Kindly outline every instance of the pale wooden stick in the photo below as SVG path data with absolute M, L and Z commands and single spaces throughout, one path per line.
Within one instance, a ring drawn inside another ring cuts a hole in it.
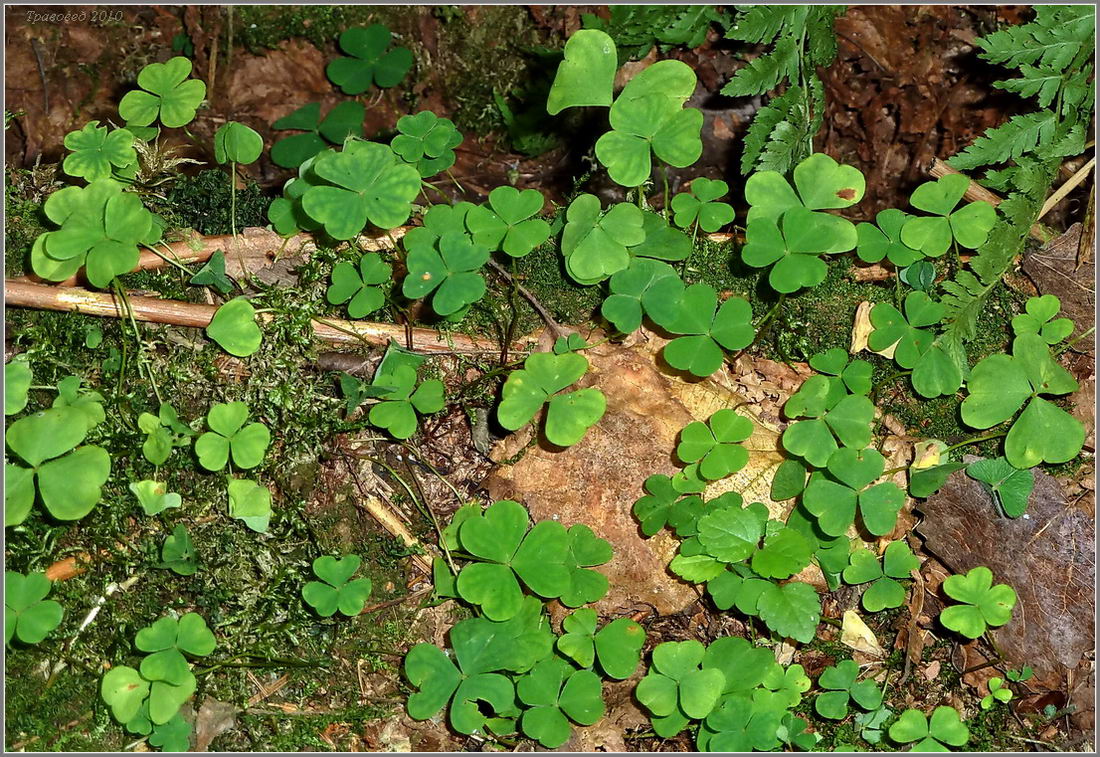
M 119 318 L 126 317 L 125 307 L 116 301 L 113 293 L 92 291 L 76 287 L 59 287 L 8 279 L 5 283 L 5 299 L 7 305 Z M 392 341 L 405 345 L 406 329 L 402 325 L 331 319 L 314 319 L 313 328 L 315 338 L 330 344 L 386 346 Z M 209 326 L 218 306 L 153 298 L 131 294 L 129 298 L 135 320 L 198 328 Z M 467 354 L 498 353 L 500 348 L 492 341 L 457 333 L 447 334 L 432 329 L 410 328 L 413 349 L 420 352 L 439 354 L 463 353 Z M 516 352 L 527 352 L 531 338 L 525 338 L 511 348 Z M 271 313 L 259 313 L 258 318 L 264 321 L 273 321 L 277 316 Z
M 1050 196 L 1044 204 L 1038 215 L 1037 220 L 1042 218 L 1048 212 L 1052 209 L 1086 178 L 1090 171 L 1094 168 L 1096 160 L 1094 155 L 1087 163 L 1065 182 L 1053 193 Z

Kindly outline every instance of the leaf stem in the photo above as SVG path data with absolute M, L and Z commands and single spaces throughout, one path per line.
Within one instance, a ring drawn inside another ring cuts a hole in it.
M 1006 436 L 1008 431 L 1003 431 L 999 432 L 985 434 L 967 439 L 947 447 L 941 454 L 952 451 L 961 447 L 989 440 Z

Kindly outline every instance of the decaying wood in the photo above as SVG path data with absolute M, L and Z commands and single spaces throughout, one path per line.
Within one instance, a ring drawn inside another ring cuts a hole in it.
M 1003 198 L 978 184 L 971 179 L 968 188 L 964 194 L 964 198 L 971 201 L 986 201 L 995 207 L 1002 202 Z M 934 158 L 928 172 L 932 177 L 939 178 L 951 174 L 964 175 L 938 158 Z M 1045 233 L 1037 222 L 1030 230 L 1030 235 L 1035 239 L 1045 244 L 1049 239 L 1050 235 Z
M 412 347 L 416 351 L 439 354 L 462 353 L 466 354 L 497 353 L 500 348 L 495 342 L 457 333 L 449 334 L 423 328 L 406 328 L 401 325 L 331 319 L 314 319 L 313 327 L 315 338 L 330 344 L 351 346 L 356 345 L 387 346 L 392 340 L 405 345 L 407 336 L 411 335 Z M 113 293 L 93 291 L 77 287 L 60 287 L 9 279 L 5 283 L 5 299 L 8 306 L 75 312 L 90 315 L 121 318 L 126 316 L 125 306 L 117 301 Z M 217 310 L 217 306 L 131 295 L 128 299 L 135 319 L 140 321 L 198 328 L 206 328 Z M 526 338 L 512 347 L 514 352 L 526 352 L 531 340 Z M 256 317 L 266 323 L 279 317 L 271 313 L 259 313 Z

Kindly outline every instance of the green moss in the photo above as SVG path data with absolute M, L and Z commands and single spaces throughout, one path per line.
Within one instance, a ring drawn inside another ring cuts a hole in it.
M 171 227 L 192 228 L 205 235 L 231 234 L 231 196 L 227 171 L 215 169 L 199 171 L 194 177 L 181 176 L 176 181 L 167 196 L 167 203 L 157 209 L 166 217 Z M 271 200 L 256 183 L 249 182 L 246 187 L 238 189 L 236 193 L 236 229 L 268 225 L 266 214 Z

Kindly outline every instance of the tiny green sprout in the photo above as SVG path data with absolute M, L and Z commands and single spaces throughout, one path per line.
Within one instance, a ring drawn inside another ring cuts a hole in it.
M 988 627 L 998 627 L 1008 623 L 1017 600 L 1016 592 L 1006 584 L 993 585 L 993 574 L 987 567 L 979 566 L 964 575 L 952 575 L 943 582 L 943 590 L 950 597 L 960 603 L 946 608 L 940 613 L 940 621 L 945 627 L 973 640 L 980 637 Z
M 381 229 L 392 229 L 406 222 L 412 210 L 411 204 L 420 190 L 421 177 L 415 168 L 400 161 L 387 145 L 357 140 L 346 142 L 342 151 L 325 151 L 317 155 L 305 172 L 317 178 L 301 197 L 302 210 L 313 220 L 323 225 L 326 232 L 335 240 L 348 240 L 360 233 L 368 221 Z
M 939 706 L 933 712 L 930 719 L 918 709 L 908 709 L 890 726 L 888 733 L 891 740 L 900 743 L 918 742 L 910 749 L 914 752 L 950 752 L 949 746 L 964 746 L 970 738 L 969 728 L 962 722 L 957 710 L 949 706 Z
M 1013 316 L 1012 325 L 1015 334 L 1037 334 L 1048 344 L 1053 345 L 1062 341 L 1072 333 L 1074 326 L 1072 321 L 1067 318 L 1054 319 L 1061 308 L 1060 299 L 1053 295 L 1044 295 L 1029 298 L 1025 305 L 1025 313 Z
M 483 276 L 478 272 L 489 259 L 489 250 L 477 244 L 461 233 L 449 232 L 440 237 L 436 245 L 413 244 L 406 242 L 408 253 L 406 264 L 408 271 L 402 286 L 402 294 L 411 299 L 419 299 L 433 293 L 431 304 L 434 311 L 440 315 L 447 316 L 454 314 L 482 298 L 486 291 L 486 284 Z
M 829 410 L 823 402 L 801 408 L 799 415 L 811 416 L 812 420 L 801 420 L 790 424 L 782 435 L 782 444 L 787 451 L 802 458 L 815 467 L 824 468 L 833 454 L 838 448 L 838 441 L 846 447 L 864 449 L 871 443 L 871 426 L 876 408 L 866 396 L 846 395 Z M 822 385 L 821 395 L 828 391 L 827 385 Z
M 883 727 L 893 714 L 892 710 L 885 706 L 881 706 L 873 711 L 857 713 L 855 720 L 855 725 L 859 730 L 859 734 L 862 739 L 870 744 L 879 744 L 883 737 Z M 841 751 L 839 745 L 834 751 Z
M 734 351 L 747 347 L 752 341 L 756 332 L 751 322 L 752 310 L 748 301 L 740 297 L 730 297 L 719 304 L 717 292 L 708 284 L 696 283 L 685 288 L 675 307 L 659 314 L 650 314 L 660 327 L 678 336 L 664 347 L 662 354 L 669 365 L 678 370 L 686 371 L 698 377 L 708 377 L 722 366 L 724 350 Z
M 108 177 L 91 182 L 87 187 L 66 187 L 50 195 L 43 206 L 46 217 L 61 228 L 40 235 L 31 249 L 31 265 L 36 274 L 49 281 L 61 281 L 73 275 L 83 266 L 88 279 L 95 287 L 107 287 L 115 277 L 129 272 L 136 267 L 139 257 L 138 244 L 152 244 L 160 235 L 160 230 L 136 193 L 124 192 L 121 184 Z
M 648 538 L 667 526 L 675 530 L 677 536 L 683 538 L 694 536 L 697 520 L 702 513 L 703 505 L 702 499 L 697 496 L 687 496 L 676 488 L 673 479 L 665 475 L 657 474 L 647 478 L 643 485 L 647 495 L 640 498 L 633 505 L 632 512 L 639 521 L 642 533 Z
M 210 286 L 225 296 L 233 289 L 233 280 L 225 273 L 225 256 L 223 250 L 216 250 L 209 259 L 187 283 L 197 286 Z
M 59 406 L 21 418 L 8 426 L 5 437 L 8 448 L 30 468 L 7 462 L 5 468 L 5 526 L 18 525 L 26 519 L 37 497 L 52 516 L 60 520 L 76 520 L 85 516 L 101 499 L 103 486 L 110 474 L 111 458 L 105 449 L 92 445 L 80 446 L 90 430 L 87 416 L 74 406 Z
M 52 408 L 70 408 L 78 413 L 84 420 L 89 431 L 104 420 L 106 415 L 102 405 L 104 398 L 98 392 L 90 391 L 81 391 L 82 379 L 76 376 L 68 376 L 57 383 L 58 394 L 52 402 Z
M 246 357 L 256 352 L 262 341 L 262 332 L 256 322 L 255 308 L 243 297 L 236 297 L 219 307 L 210 323 L 205 330 L 208 337 L 229 353 L 238 357 Z
M 934 264 L 925 260 L 919 260 L 898 271 L 898 278 L 903 282 L 915 290 L 927 292 L 933 287 L 936 277 L 936 269 Z
M 554 116 L 566 108 L 588 106 L 611 106 L 613 99 L 613 88 L 615 73 L 618 67 L 615 41 L 603 31 L 592 29 L 583 29 L 572 34 L 565 44 L 562 61 L 559 65 L 548 96 L 546 108 L 548 114 Z
M 597 538 L 586 528 L 575 526 L 569 530 L 555 521 L 541 521 L 528 530 L 528 515 L 526 509 L 514 501 L 504 500 L 491 505 L 483 514 L 464 520 L 458 530 L 458 539 L 463 550 L 481 560 L 461 568 L 456 585 L 458 593 L 467 602 L 480 606 L 488 619 L 500 621 L 507 620 L 522 610 L 523 598 L 520 582 L 540 597 L 559 598 L 569 607 L 600 599 L 608 588 L 607 579 L 600 574 L 587 568 L 607 562 L 611 558 L 610 547 L 606 541 Z
M 967 467 L 967 463 L 955 462 L 947 462 L 942 464 L 920 469 L 909 467 L 909 494 L 914 497 L 921 498 L 929 497 L 941 488 L 952 474 Z
M 489 192 L 488 206 L 480 205 L 471 208 L 466 218 L 466 223 L 477 244 L 493 250 L 500 250 L 512 257 L 524 257 L 550 237 L 550 226 L 545 220 L 535 217 L 541 212 L 544 202 L 543 194 L 535 189 L 520 190 L 510 186 L 500 186 Z
M 381 286 L 391 279 L 391 269 L 377 253 L 368 253 L 361 256 L 357 267 L 348 262 L 340 262 L 335 265 L 332 272 L 332 283 L 328 288 L 326 294 L 328 302 L 335 305 L 346 303 L 349 316 L 355 319 L 362 318 L 382 307 L 385 302 L 385 294 Z
M 251 530 L 262 533 L 267 531 L 272 513 L 272 496 L 270 490 L 251 480 L 239 479 L 228 479 L 228 488 L 229 513 L 231 517 L 239 519 Z
M 174 448 L 189 445 L 195 432 L 180 420 L 173 406 L 167 403 L 162 403 L 156 416 L 144 412 L 139 415 L 138 422 L 139 429 L 147 435 L 142 447 L 142 453 L 149 462 L 157 466 L 164 464 Z
M 652 171 L 651 154 L 673 167 L 684 168 L 696 162 L 702 151 L 701 132 L 703 113 L 695 108 L 684 108 L 684 103 L 694 93 L 697 81 L 695 73 L 687 64 L 676 60 L 663 60 L 646 68 L 630 80 L 610 108 L 609 117 L 612 130 L 600 137 L 595 146 L 596 157 L 607 169 L 611 179 L 622 186 L 636 187 L 648 180 Z
M 566 336 L 559 337 L 556 339 L 552 350 L 555 355 L 560 355 L 569 352 L 576 352 L 585 349 L 589 346 L 585 339 L 578 333 L 574 332 Z
M 135 646 L 141 651 L 152 653 L 168 650 L 176 650 L 185 654 L 197 657 L 203 657 L 212 653 L 216 645 L 216 639 L 202 616 L 192 611 L 177 618 L 166 616 L 139 631 L 135 637 Z
M 570 204 L 566 212 L 566 222 L 561 241 L 561 251 L 565 257 L 566 271 L 577 282 L 586 285 L 595 284 L 628 267 L 631 257 L 628 249 L 645 241 L 644 220 L 642 211 L 630 203 L 618 203 L 602 213 L 600 199 L 590 194 L 580 194 Z
M 14 637 L 24 644 L 37 644 L 47 637 L 60 623 L 65 611 L 58 602 L 46 599 L 51 589 L 51 581 L 42 573 L 32 573 L 25 575 L 11 571 L 5 571 L 5 629 L 6 643 L 10 645 Z
M 166 537 L 161 549 L 161 561 L 156 567 L 163 569 L 169 569 L 181 576 L 193 575 L 198 569 L 196 552 L 190 537 L 185 527 L 181 524 L 177 524 L 173 529 L 172 533 Z
M 583 668 L 592 668 L 598 660 L 600 670 L 610 678 L 621 680 L 629 678 L 637 668 L 646 636 L 644 629 L 636 622 L 628 618 L 619 618 L 608 623 L 597 632 L 597 613 L 589 608 L 580 608 L 565 618 L 562 623 L 563 633 L 557 640 L 557 650 Z
M 22 411 L 27 406 L 29 389 L 32 383 L 32 370 L 28 359 L 24 355 L 14 357 L 5 364 L 4 386 L 5 390 L 5 415 L 13 415 Z
M 677 449 L 677 456 L 684 463 L 699 463 L 699 473 L 704 479 L 715 480 L 728 476 L 744 467 L 748 461 L 748 452 L 741 443 L 753 434 L 753 425 L 751 420 L 729 409 L 722 409 L 710 416 L 706 423 L 692 422 L 681 431 L 681 439 Z
M 338 40 L 339 48 L 350 56 L 338 58 L 330 62 L 326 68 L 327 77 L 349 95 L 357 95 L 367 91 L 374 84 L 382 88 L 393 87 L 399 83 L 414 63 L 412 52 L 405 47 L 396 47 L 387 51 L 392 39 L 391 31 L 383 24 L 374 24 L 368 27 L 353 27 L 343 31 Z
M 939 323 L 944 315 L 945 309 L 942 304 L 931 299 L 925 292 L 913 291 L 906 296 L 903 307 L 904 315 L 888 303 L 879 303 L 872 308 L 870 318 L 874 329 L 868 337 L 868 346 L 874 351 L 884 351 L 893 348 L 893 357 L 902 368 L 913 369 L 920 357 L 930 348 L 935 335 L 924 328 Z
M 518 721 L 524 734 L 551 750 L 567 742 L 571 733 L 570 720 L 584 726 L 594 725 L 605 713 L 600 677 L 590 670 L 577 670 L 560 658 L 552 657 L 538 663 L 516 682 L 516 694 L 519 701 L 528 707 Z
M 203 433 L 195 442 L 194 449 L 200 463 L 206 470 L 219 471 L 225 467 L 231 456 L 234 466 L 245 469 L 254 468 L 262 462 L 271 440 L 270 430 L 263 424 L 258 422 L 246 423 L 249 416 L 249 407 L 245 402 L 216 403 L 208 412 L 206 421 L 210 431 Z
M 200 80 L 187 78 L 192 72 L 192 62 L 185 57 L 175 57 L 164 63 L 152 63 L 144 67 L 137 77 L 137 83 L 141 89 L 128 92 L 119 103 L 119 115 L 129 124 L 148 126 L 158 119 L 164 126 L 172 128 L 184 126 L 193 120 L 198 107 L 206 96 L 206 84 Z
M 609 281 L 610 294 L 601 304 L 601 313 L 619 332 L 630 334 L 641 326 L 644 311 L 654 318 L 660 317 L 665 321 L 673 315 L 669 307 L 679 301 L 684 289 L 684 284 L 673 267 L 666 263 L 646 258 L 634 257 L 627 268 L 612 275 Z
M 405 162 L 416 167 L 422 178 L 428 178 L 447 170 L 454 165 L 456 158 L 454 150 L 462 141 L 462 136 L 450 119 L 439 117 L 431 111 L 422 111 L 414 115 L 403 115 L 397 122 L 398 134 L 391 141 L 391 149 Z
M 69 175 L 83 178 L 89 182 L 104 178 L 109 178 L 115 168 L 124 168 L 131 165 L 137 161 L 137 154 L 133 146 L 133 134 L 125 129 L 116 129 L 109 132 L 107 127 L 100 127 L 98 121 L 90 121 L 80 130 L 71 132 L 65 136 L 64 146 L 73 152 L 63 160 L 62 169 Z
M 688 229 L 695 223 L 705 232 L 712 233 L 731 222 L 734 217 L 734 210 L 729 204 L 716 201 L 729 193 L 729 187 L 725 181 L 700 177 L 693 180 L 690 186 L 690 192 L 679 193 L 672 198 L 671 207 L 674 214 L 674 221 L 679 228 Z
M 909 579 L 911 571 L 919 568 L 920 564 L 904 541 L 893 541 L 885 548 L 881 565 L 875 554 L 869 550 L 861 548 L 853 551 L 849 558 L 850 564 L 843 572 L 844 581 L 849 584 L 872 583 L 862 595 L 862 604 L 869 612 L 877 612 L 883 609 L 900 607 L 905 602 L 905 589 L 896 579 Z
M 1006 674 L 1008 680 L 1015 682 L 1024 682 L 1030 679 L 1034 674 L 1034 670 L 1029 666 L 1024 666 L 1020 669 L 1009 669 Z
M 875 263 L 887 258 L 897 269 L 903 269 L 921 260 L 924 254 L 918 250 L 914 250 L 901 241 L 901 229 L 910 216 L 901 210 L 890 208 L 876 214 L 876 224 L 864 223 L 857 224 L 857 254 L 861 260 L 870 263 Z
M 84 345 L 89 349 L 96 349 L 103 343 L 103 332 L 97 325 L 89 324 L 85 329 L 85 336 Z
M 966 466 L 967 475 L 983 484 L 990 493 L 1003 513 L 1009 518 L 1018 518 L 1026 511 L 1030 495 L 1034 486 L 1034 475 L 1032 469 L 1020 470 L 1014 467 L 1003 457 L 978 460 Z
M 231 163 L 238 164 L 249 164 L 257 160 L 263 148 L 263 139 L 257 132 L 246 125 L 235 121 L 228 121 L 215 132 L 214 139 L 214 152 L 216 161 L 221 164 Z
M 859 666 L 854 660 L 845 660 L 825 669 L 818 680 L 818 686 L 826 691 L 817 696 L 814 703 L 815 711 L 824 717 L 834 720 L 841 720 L 848 716 L 848 701 L 852 701 L 868 712 L 876 709 L 882 704 L 883 692 L 873 680 L 856 681 L 859 675 Z
M 360 556 L 352 554 L 337 558 L 327 555 L 315 559 L 312 564 L 313 572 L 322 581 L 310 581 L 302 587 L 302 598 L 322 617 L 330 617 L 338 611 L 349 618 L 361 613 L 371 592 L 372 584 L 369 578 L 351 579 L 361 565 Z
M 653 650 L 651 668 L 638 684 L 635 690 L 635 696 L 652 715 L 658 718 L 666 718 L 677 714 L 686 719 L 704 719 L 711 713 L 721 696 L 726 685 L 725 675 L 719 668 L 701 668 L 706 650 L 698 641 L 690 640 L 681 642 L 663 642 Z
M 381 398 L 395 390 L 396 386 L 377 386 L 342 371 L 339 378 L 340 391 L 346 402 L 346 412 L 348 416 L 368 398 Z
M 341 145 L 350 136 L 362 138 L 365 106 L 358 102 L 343 102 L 335 106 L 321 119 L 319 103 L 310 103 L 275 121 L 271 128 L 278 130 L 296 130 L 304 132 L 281 139 L 273 144 L 271 150 L 271 160 L 281 167 L 295 169 L 322 151 L 328 144 Z
M 905 492 L 892 481 L 874 483 L 882 474 L 885 468 L 885 458 L 876 450 L 871 448 L 859 450 L 845 446 L 833 452 L 826 462 L 827 473 L 817 472 L 813 473 L 803 495 L 803 505 L 818 519 L 817 524 L 827 536 L 842 536 L 855 519 L 857 508 L 866 530 L 877 536 L 886 535 L 893 530 L 898 512 L 905 502 Z
M 1005 684 L 1004 678 L 996 677 L 991 677 L 988 682 L 989 694 L 983 697 L 980 703 L 981 709 L 988 710 L 997 702 L 1003 703 L 1007 704 L 1013 697 L 1013 692 Z
M 564 394 L 560 393 L 581 378 L 588 369 L 588 360 L 574 351 L 559 355 L 548 353 L 534 353 L 527 358 L 523 368 L 512 372 L 505 382 L 497 415 L 500 424 L 510 430 L 517 430 L 531 421 L 542 407 L 546 406 L 544 432 L 548 441 L 557 446 L 566 447 L 578 443 L 587 431 L 601 419 L 606 409 L 606 400 L 602 392 L 594 388 L 586 388 Z
M 923 217 L 908 217 L 901 229 L 900 239 L 903 244 L 930 257 L 939 257 L 949 249 L 953 240 L 963 247 L 974 250 L 982 245 L 996 222 L 996 211 L 988 202 L 975 201 L 958 210 L 954 210 L 969 186 L 969 178 L 959 174 L 948 174 L 933 181 L 924 183 L 914 191 L 910 199 L 911 205 L 934 215 Z
M 160 513 L 167 509 L 181 507 L 182 499 L 178 493 L 167 493 L 167 483 L 150 480 L 143 480 L 138 482 L 132 482 L 128 486 L 131 492 L 136 496 L 146 515 L 152 516 Z
M 173 36 L 171 42 L 172 51 L 176 53 L 180 53 L 189 58 L 194 56 L 194 44 L 191 38 L 187 33 L 181 32 Z
M 849 360 L 849 355 L 843 348 L 834 348 L 811 356 L 809 362 L 810 366 L 819 373 L 830 376 L 830 384 L 829 395 L 839 401 L 846 391 L 858 395 L 868 395 L 872 387 L 872 365 L 865 360 Z
M 1051 356 L 1048 344 L 1038 334 L 1023 334 L 1014 337 L 1011 356 L 998 353 L 985 358 L 974 367 L 967 383 L 968 395 L 961 404 L 961 416 L 964 423 L 976 429 L 986 429 L 1010 419 L 1023 407 L 1023 411 L 1012 424 L 1005 441 L 1004 450 L 1008 463 L 1021 470 L 1033 467 L 1041 462 L 1054 463 L 1066 462 L 1078 454 L 1084 442 L 1085 431 L 1082 423 L 1040 395 L 1062 395 L 1078 390 L 1078 382 Z
M 111 707 L 112 714 L 119 723 L 127 724 L 141 714 L 142 707 L 150 693 L 150 682 L 144 679 L 136 669 L 126 666 L 116 666 L 108 670 L 101 681 L 100 691 L 102 699 Z

